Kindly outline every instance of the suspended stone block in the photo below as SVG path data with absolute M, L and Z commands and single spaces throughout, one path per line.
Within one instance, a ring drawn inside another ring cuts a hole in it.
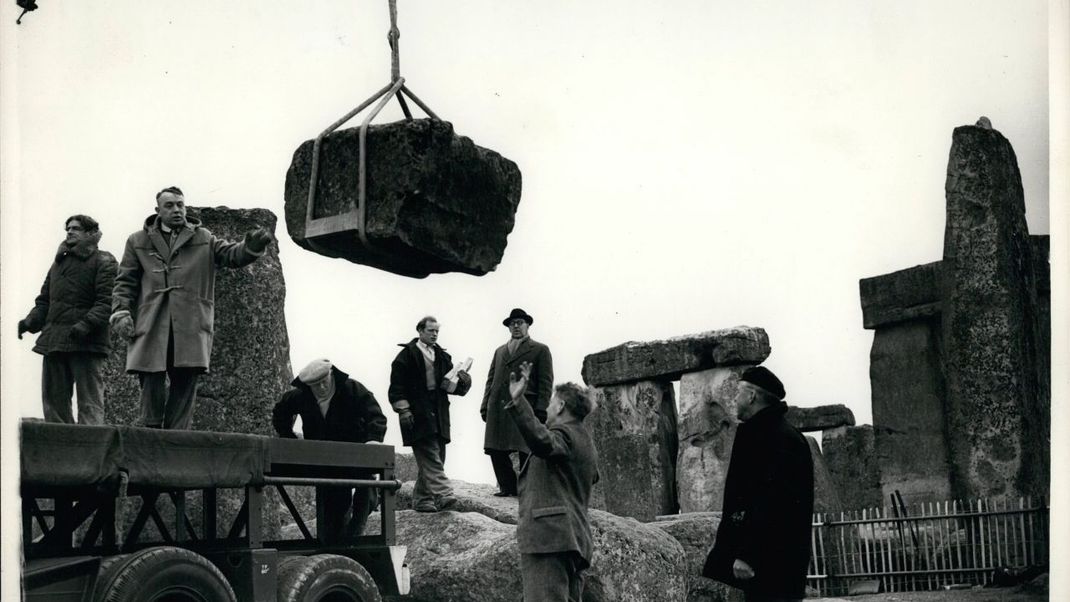
M 684 375 L 680 383 L 679 416 L 678 422 L 679 448 L 677 467 L 677 493 L 681 512 L 697 512 L 718 511 L 722 509 L 723 491 L 738 421 L 736 417 L 739 376 L 749 365 L 716 368 Z
M 649 342 L 628 342 L 585 357 L 582 372 L 583 381 L 592 386 L 601 386 L 643 380 L 676 380 L 686 373 L 700 371 L 717 366 L 744 364 L 758 364 L 770 354 L 769 338 L 764 329 L 745 326 L 737 327 Z
M 658 515 L 671 514 L 677 512 L 675 467 L 677 452 L 676 412 L 673 386 L 670 382 L 641 381 L 633 384 L 591 388 L 597 403 L 597 409 L 584 420 L 592 434 L 599 456 L 600 481 L 596 485 L 594 496 L 596 505 L 614 514 L 649 521 Z
M 960 478 L 955 494 L 965 496 L 1044 495 L 1048 490 L 1049 465 L 1044 398 L 1047 376 L 1037 373 L 1043 361 L 1038 347 L 1043 338 L 1038 331 L 1040 321 L 1032 243 L 1027 231 L 1021 177 L 1013 147 L 998 131 L 965 125 L 954 130 L 945 186 L 947 206 L 943 264 L 944 273 L 942 328 L 951 462 Z
M 853 414 L 849 408 L 841 404 L 834 404 L 812 407 L 804 407 L 790 406 L 786 418 L 790 424 L 799 430 L 805 432 L 821 431 L 844 426 L 852 426 L 856 423 Z
M 314 141 L 308 140 L 295 151 L 285 182 L 285 210 L 287 230 L 295 243 L 307 250 L 419 279 L 433 273 L 459 272 L 481 276 L 495 269 L 502 259 L 521 196 L 521 172 L 515 163 L 493 151 L 477 146 L 468 138 L 456 135 L 450 122 L 421 119 L 369 126 L 366 143 L 366 246 L 358 237 L 356 217 L 342 218 L 356 209 L 359 191 L 359 128 L 338 130 L 322 140 L 313 217 L 339 220 L 344 231 L 320 237 L 305 228 Z

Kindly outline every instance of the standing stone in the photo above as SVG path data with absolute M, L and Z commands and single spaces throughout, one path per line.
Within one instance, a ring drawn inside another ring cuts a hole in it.
M 677 466 L 677 487 L 680 512 L 720 511 L 722 507 L 723 489 L 738 421 L 735 417 L 740 374 L 749 366 L 719 367 L 684 375 L 681 379 L 678 430 L 680 443 Z
M 650 525 L 664 531 L 677 540 L 683 548 L 686 557 L 688 584 L 687 602 L 743 602 L 744 598 L 742 591 L 713 580 L 701 576 L 705 561 L 715 541 L 715 534 L 720 522 L 720 512 L 704 512 L 702 513 L 686 513 L 670 516 L 659 517 Z
M 947 218 L 944 245 L 943 334 L 950 451 L 958 496 L 1043 495 L 1048 491 L 1049 459 L 1045 449 L 1050 433 L 1044 431 L 1042 389 L 1038 375 L 1039 315 L 1031 244 L 1026 227 L 1021 179 L 1013 147 L 998 131 L 972 126 L 955 128 L 946 179 Z
M 589 386 L 600 386 L 645 380 L 677 380 L 685 374 L 719 366 L 743 364 L 758 364 L 770 354 L 769 338 L 764 329 L 744 326 L 712 331 L 651 342 L 628 342 L 585 357 L 582 372 L 583 379 Z
M 295 243 L 308 250 L 407 276 L 422 278 L 432 273 L 461 272 L 480 276 L 495 269 L 502 258 L 521 195 L 521 174 L 516 164 L 493 151 L 476 145 L 468 138 L 455 135 L 452 124 L 440 120 L 421 119 L 369 126 L 366 143 L 366 236 L 371 249 L 358 238 L 356 217 L 348 221 L 345 231 L 311 240 L 305 230 L 314 140 L 306 141 L 295 151 L 285 183 L 285 210 L 287 230 Z M 359 180 L 359 127 L 336 131 L 322 140 L 313 219 L 347 215 L 358 206 Z
M 674 390 L 670 382 L 641 381 L 633 384 L 593 387 L 597 408 L 585 421 L 592 434 L 598 452 L 600 480 L 595 486 L 596 506 L 620 516 L 630 516 L 646 522 L 659 515 L 677 512 L 675 466 L 678 447 Z
M 814 437 L 807 435 L 805 437 L 809 446 L 813 465 L 814 489 L 814 502 L 813 511 L 823 513 L 839 511 L 844 509 L 839 490 L 824 459 L 822 451 L 817 441 Z
M 885 498 L 882 494 L 879 469 L 875 452 L 874 427 L 870 425 L 848 426 L 822 431 L 822 453 L 825 463 L 839 493 L 843 507 L 837 510 L 852 510 L 881 507 Z

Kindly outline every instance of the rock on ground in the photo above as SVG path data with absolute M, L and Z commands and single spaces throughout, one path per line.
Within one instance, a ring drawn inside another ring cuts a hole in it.
M 305 229 L 312 156 L 313 140 L 305 141 L 295 152 L 285 181 L 285 205 L 287 229 L 294 242 L 305 249 L 330 257 L 336 257 L 406 276 L 424 277 L 432 273 L 461 272 L 480 276 L 495 269 L 502 258 L 521 195 L 521 174 L 516 164 L 493 151 L 476 145 L 468 138 L 455 135 L 452 124 L 439 120 L 422 119 L 369 126 L 367 136 L 366 161 L 366 233 L 371 251 L 360 242 L 354 222 L 344 232 L 310 240 Z M 334 132 L 322 141 L 313 218 L 320 218 L 345 214 L 357 206 L 359 183 L 359 127 Z

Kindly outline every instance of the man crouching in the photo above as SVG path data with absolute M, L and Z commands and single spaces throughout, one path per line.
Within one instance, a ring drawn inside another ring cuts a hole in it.
M 510 375 L 510 400 L 505 406 L 532 453 L 521 467 L 519 479 L 519 516 L 517 534 L 525 602 L 563 601 L 578 602 L 582 599 L 583 571 L 589 566 L 592 555 L 592 540 L 588 515 L 588 507 L 592 486 L 598 480 L 597 455 L 592 438 L 583 421 L 594 407 L 584 387 L 571 383 L 556 386 L 548 407 L 545 426 L 539 423 L 524 396 L 532 366 L 528 361 L 520 364 L 520 372 Z

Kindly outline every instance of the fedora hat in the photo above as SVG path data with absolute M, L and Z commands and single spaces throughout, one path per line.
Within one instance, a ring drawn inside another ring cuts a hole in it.
M 506 319 L 503 320 L 503 325 L 508 327 L 511 321 L 518 319 L 522 319 L 526 321 L 529 326 L 533 324 L 533 317 L 528 314 L 522 309 L 518 308 L 514 308 Z

